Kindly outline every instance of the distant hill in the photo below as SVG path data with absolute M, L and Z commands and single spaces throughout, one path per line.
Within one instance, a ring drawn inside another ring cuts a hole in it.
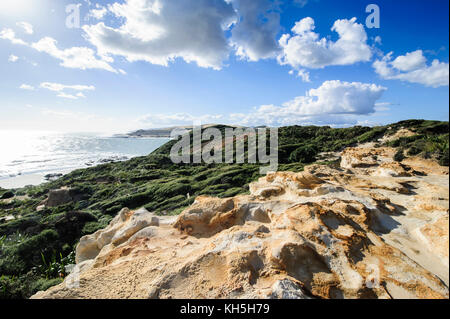
M 186 130 L 191 131 L 193 128 L 193 126 L 174 126 L 170 127 L 163 128 L 145 129 L 140 129 L 126 134 L 122 134 L 114 135 L 117 137 L 169 137 L 171 136 L 171 132 L 175 130 Z M 206 129 L 205 128 L 217 126 L 217 124 L 204 124 L 206 125 L 202 125 L 202 129 Z M 229 126 L 232 127 L 240 127 L 238 126 Z

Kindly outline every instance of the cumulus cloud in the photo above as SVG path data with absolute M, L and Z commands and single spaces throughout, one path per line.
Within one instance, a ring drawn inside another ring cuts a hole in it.
M 40 84 L 40 87 L 46 89 L 53 91 L 60 92 L 67 89 L 78 91 L 90 91 L 95 90 L 95 87 L 91 85 L 90 86 L 84 85 L 66 85 L 58 83 L 44 82 Z
M 102 6 L 98 4 L 96 4 L 96 9 L 91 9 L 88 14 L 87 16 L 88 20 L 89 18 L 93 18 L 97 20 L 101 20 L 104 18 L 108 11 L 107 8 Z
M 13 63 L 18 61 L 19 59 L 20 58 L 12 54 L 8 57 L 8 61 L 10 62 L 14 62 Z
M 331 30 L 336 32 L 339 36 L 338 40 L 334 42 L 325 38 L 320 38 L 318 34 L 314 32 L 315 27 L 315 23 L 312 18 L 308 17 L 297 22 L 291 30 L 293 34 L 283 34 L 279 41 L 282 51 L 278 58 L 279 63 L 283 65 L 289 65 L 296 69 L 303 68 L 317 69 L 332 65 L 348 65 L 363 61 L 369 61 L 373 55 L 370 47 L 367 43 L 367 35 L 362 24 L 356 23 L 356 18 L 336 20 Z
M 86 96 L 81 92 L 78 93 L 74 95 L 73 94 L 69 94 L 62 92 L 61 92 L 56 96 L 62 98 L 71 99 L 75 100 L 81 98 L 86 98 Z
M 345 82 L 337 80 L 324 82 L 320 87 L 307 91 L 305 95 L 297 97 L 279 106 L 271 104 L 262 105 L 247 113 L 236 113 L 224 115 L 211 115 L 195 116 L 186 113 L 168 114 L 151 114 L 141 117 L 137 122 L 151 126 L 192 125 L 196 120 L 204 124 L 221 122 L 222 123 L 238 124 L 246 126 L 266 125 L 273 126 L 296 125 L 316 125 L 349 126 L 359 124 L 362 117 L 372 115 L 377 112 L 388 110 L 387 106 L 392 104 L 385 102 L 377 102 L 382 96 L 386 88 L 378 85 L 358 82 Z
M 23 29 L 25 33 L 29 34 L 33 34 L 34 30 L 33 32 L 33 27 L 30 23 L 26 22 L 20 22 L 16 23 L 16 25 Z
M 289 73 L 289 74 L 294 75 L 294 74 L 298 77 L 302 79 L 303 82 L 311 82 L 310 79 L 310 73 L 303 69 L 301 69 L 294 72 L 294 70 L 290 70 Z
M 72 100 L 78 99 L 78 97 L 74 95 L 65 93 L 63 92 L 60 93 L 56 96 L 59 97 L 69 99 L 74 99 Z
M 376 112 L 376 101 L 380 99 L 386 88 L 377 85 L 357 82 L 345 82 L 336 80 L 334 81 L 326 81 L 318 88 L 307 91 L 305 95 L 297 97 L 285 103 L 281 106 L 269 105 L 265 105 L 258 107 L 255 111 L 248 114 L 233 114 L 232 118 L 245 125 L 263 123 L 270 125 L 286 125 L 303 123 L 318 124 L 348 124 L 349 119 L 354 118 L 358 115 L 368 115 Z
M 73 68 L 85 70 L 88 69 L 101 69 L 116 73 L 119 73 L 109 64 L 115 61 L 112 58 L 105 55 L 97 57 L 95 52 L 93 49 L 86 47 L 73 47 L 66 49 L 61 49 L 57 47 L 57 41 L 50 37 L 45 37 L 34 43 L 28 43 L 21 39 L 16 37 L 15 33 L 12 29 L 6 28 L 0 32 L 0 38 L 8 40 L 14 44 L 18 44 L 28 46 L 40 52 L 44 52 L 61 61 L 60 65 L 69 68 Z
M 15 43 L 26 45 L 59 59 L 63 67 L 83 69 L 103 69 L 111 72 L 123 73 L 111 66 L 114 55 L 125 57 L 129 62 L 142 61 L 165 66 L 177 59 L 195 63 L 200 67 L 220 69 L 233 51 L 241 59 L 252 61 L 277 57 L 280 64 L 291 65 L 305 82 L 309 81 L 309 75 L 303 68 L 322 68 L 329 65 L 342 65 L 371 60 L 371 49 L 367 44 L 367 36 L 362 25 L 357 23 L 355 18 L 348 20 L 336 20 L 331 30 L 338 33 L 339 39 L 335 42 L 320 37 L 314 30 L 314 19 L 306 18 L 298 21 L 292 29 L 292 34 L 285 34 L 277 41 L 280 28 L 280 0 L 123 0 L 105 6 L 89 4 L 90 10 L 87 18 L 103 20 L 106 14 L 112 17 L 109 25 L 104 21 L 83 26 L 84 36 L 97 50 L 86 47 L 59 48 L 55 39 L 47 36 L 35 43 L 29 44 L 16 37 L 12 29 L 4 29 L 0 36 Z M 30 29 L 26 23 L 20 23 L 21 27 Z M 307 3 L 301 0 L 300 4 Z
M 8 28 L 4 28 L 0 33 L 0 39 L 3 39 L 11 41 L 13 44 L 26 45 L 27 45 L 27 43 L 21 39 L 16 37 L 15 33 L 12 29 Z
M 100 59 L 95 56 L 95 51 L 87 47 L 74 47 L 67 49 L 59 49 L 57 46 L 57 41 L 50 37 L 46 37 L 33 44 L 30 46 L 40 52 L 44 52 L 61 61 L 60 65 L 69 68 L 73 68 L 85 70 L 88 69 L 101 69 L 116 73 L 118 72 L 108 63 L 113 62 L 113 60 L 103 55 Z
M 32 86 L 27 84 L 23 84 L 18 88 L 25 90 L 29 90 L 31 91 L 36 89 Z
M 427 61 L 423 54 L 422 50 L 415 50 L 417 51 L 407 53 L 394 59 L 392 58 L 393 52 L 390 52 L 381 59 L 376 60 L 373 64 L 376 73 L 384 79 L 396 79 L 408 82 L 422 84 L 431 87 L 449 86 L 449 63 L 441 62 L 435 58 L 430 65 L 427 65 Z
M 167 66 L 171 62 L 178 58 L 182 59 L 188 63 L 193 62 L 202 67 L 221 69 L 233 48 L 237 55 L 243 59 L 254 61 L 274 57 L 278 54 L 279 48 L 276 37 L 280 29 L 280 18 L 279 1 L 275 0 L 179 0 L 175 1 L 161 0 L 126 0 L 122 3 L 116 2 L 107 7 L 108 12 L 117 18 L 118 26 L 114 27 L 107 25 L 103 22 L 93 25 L 87 25 L 83 26 L 87 38 L 97 49 L 100 54 L 107 54 L 124 56 L 128 61 L 144 61 L 154 64 Z M 106 14 L 103 9 L 97 13 L 102 17 Z M 231 37 L 226 36 L 231 30 Z
M 232 30 L 232 36 L 231 41 L 236 49 L 236 54 L 242 58 L 252 61 L 257 61 L 260 59 L 275 57 L 279 49 L 276 37 L 280 29 L 280 12 L 278 6 L 278 2 L 274 0 L 231 0 L 235 8 L 238 16 L 238 20 Z
M 87 38 L 97 49 L 101 55 L 111 54 L 124 56 L 128 61 L 146 61 L 154 64 L 165 65 L 177 58 L 181 58 L 188 62 L 194 62 L 203 67 L 221 68 L 223 60 L 227 59 L 229 52 L 229 44 L 223 31 L 228 28 L 235 19 L 235 13 L 231 4 L 221 0 L 182 0 L 174 1 L 152 0 L 127 0 L 123 3 L 116 2 L 108 7 L 112 14 L 124 22 L 117 28 L 107 26 L 102 22 L 95 25 L 88 25 L 82 26 Z
M 46 82 L 44 82 L 40 84 L 41 88 L 49 90 L 58 93 L 57 96 L 58 97 L 62 98 L 75 100 L 81 98 L 86 98 L 86 96 L 81 92 L 84 91 L 91 91 L 95 90 L 95 87 L 91 85 L 90 86 L 86 85 L 66 85 L 58 83 Z M 76 93 L 70 94 L 63 91 L 68 91 L 66 90 L 79 91 Z

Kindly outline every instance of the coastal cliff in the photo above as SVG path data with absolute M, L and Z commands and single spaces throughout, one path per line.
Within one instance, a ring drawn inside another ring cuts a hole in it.
M 439 166 L 434 160 L 413 157 L 400 161 L 394 160 L 396 149 L 389 147 L 374 147 L 370 143 L 345 149 L 338 154 L 341 159 L 338 165 L 309 165 L 301 172 L 282 172 L 270 173 L 249 185 L 250 194 L 224 198 L 200 196 L 178 216 L 158 216 L 144 208 L 133 210 L 124 207 L 106 228 L 81 238 L 76 250 L 76 267 L 64 282 L 45 291 L 38 292 L 31 298 L 448 298 L 449 267 L 448 263 L 449 201 L 448 167 Z
M 116 252 L 143 228 L 152 243 L 146 252 L 156 250 L 146 267 L 154 264 L 171 273 L 177 273 L 178 265 L 185 265 L 186 257 L 199 258 L 212 250 L 212 243 L 233 241 L 234 236 L 265 236 L 261 243 L 267 248 L 258 248 L 257 255 L 264 266 L 251 274 L 264 279 L 263 270 L 269 273 L 275 269 L 298 283 L 309 280 L 295 275 L 295 270 L 274 266 L 268 248 L 276 245 L 277 237 L 291 236 L 277 226 L 294 229 L 305 242 L 326 264 L 327 271 L 332 273 L 336 284 L 329 285 L 346 287 L 328 255 L 319 246 L 329 244 L 321 230 L 311 229 L 311 234 L 305 235 L 301 227 L 316 224 L 323 228 L 327 222 L 322 220 L 322 208 L 350 224 L 343 228 L 356 233 L 362 244 L 338 238 L 332 225 L 328 225 L 330 234 L 352 247 L 347 254 L 349 267 L 355 267 L 366 288 L 368 279 L 383 273 L 383 268 L 372 263 L 366 271 L 369 275 L 360 272 L 362 256 L 374 254 L 368 247 L 377 246 L 379 236 L 385 245 L 399 250 L 408 258 L 448 286 L 448 262 L 444 269 L 446 252 L 448 254 L 448 122 L 409 120 L 378 127 L 353 126 L 348 128 L 289 126 L 279 128 L 278 171 L 275 175 L 261 176 L 259 163 L 207 164 L 174 164 L 169 156 L 170 149 L 178 141 L 171 140 L 147 156 L 133 158 L 123 162 L 105 163 L 90 168 L 75 170 L 47 183 L 18 189 L 0 189 L 0 298 L 27 298 L 62 282 L 65 286 L 79 269 L 81 277 L 100 270 L 101 274 L 108 274 L 110 268 L 86 267 L 111 250 Z M 145 297 L 142 289 L 135 293 L 118 293 L 114 288 L 88 297 Z M 347 212 L 327 201 L 349 205 L 362 212 L 367 221 L 352 222 L 352 208 Z M 308 202 L 311 220 L 289 216 L 297 215 L 288 208 Z M 134 248 L 107 258 L 120 265 L 126 256 L 134 261 Z M 224 213 L 205 209 L 225 200 Z M 86 292 L 59 292 L 57 296 L 84 296 Z M 179 251 L 178 256 L 159 255 L 168 244 L 168 251 Z M 313 294 L 314 288 L 302 288 L 306 296 L 327 296 L 325 294 Z M 164 289 L 151 296 L 162 298 L 172 295 Z M 205 227 L 204 220 L 211 220 L 211 225 L 223 225 L 212 230 Z M 360 291 L 352 293 L 352 297 L 374 297 Z M 252 279 L 245 292 L 257 291 Z M 302 179 L 295 192 L 291 180 Z M 274 287 L 287 287 L 292 285 L 284 281 Z M 263 229 L 254 235 L 249 226 Z M 230 219 L 239 207 L 239 219 Z M 329 295 L 330 298 L 337 298 L 347 291 Z M 234 235 L 234 231 L 242 231 L 251 235 Z M 228 270 L 228 259 L 219 261 Z M 155 276 L 164 276 L 165 273 L 154 270 Z M 223 296 L 240 296 L 235 292 Z M 216 126 L 221 132 L 228 127 Z M 304 245 L 299 238 L 295 245 Z M 69 269 L 78 260 L 75 270 Z M 194 242 L 192 256 L 189 247 Z M 143 280 L 142 288 L 150 279 Z M 272 296 L 290 296 L 277 293 Z M 236 281 L 233 276 L 226 280 Z M 288 219 L 294 224 L 285 224 Z

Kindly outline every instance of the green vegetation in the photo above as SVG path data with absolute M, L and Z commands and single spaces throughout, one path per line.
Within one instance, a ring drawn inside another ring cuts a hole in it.
M 14 193 L 12 191 L 8 190 L 7 190 L 0 188 L 0 199 L 8 199 L 14 197 Z
M 15 195 L 23 197 L 0 201 L 0 298 L 26 298 L 38 291 L 59 283 L 65 275 L 65 266 L 73 262 L 74 249 L 80 237 L 105 227 L 122 207 L 133 209 L 143 207 L 162 215 L 176 215 L 193 202 L 196 196 L 204 194 L 213 196 L 228 197 L 248 192 L 248 184 L 260 177 L 258 164 L 173 164 L 168 156 L 174 141 L 170 141 L 148 156 L 134 158 L 124 162 L 105 164 L 90 168 L 77 170 L 53 182 L 11 191 L 0 189 L 0 198 L 9 198 Z M 448 122 L 411 120 L 380 127 L 362 127 L 340 128 L 305 126 L 294 126 L 279 128 L 279 170 L 301 171 L 306 164 L 316 162 L 319 153 L 339 151 L 346 147 L 368 142 L 376 142 L 381 137 L 394 134 L 401 128 L 406 128 L 416 134 L 410 137 L 403 137 L 385 144 L 399 149 L 396 160 L 401 161 L 403 156 L 417 155 L 435 159 L 448 167 Z M 39 211 L 35 210 L 47 196 L 49 190 L 69 186 L 76 201 L 56 207 L 47 207 Z M 6 216 L 14 216 L 16 219 L 1 219 Z M 322 164 L 338 165 L 336 161 Z M 223 132 L 226 126 L 217 126 Z

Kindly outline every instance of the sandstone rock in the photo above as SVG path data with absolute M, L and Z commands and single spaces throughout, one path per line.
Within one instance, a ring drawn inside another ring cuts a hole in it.
M 108 227 L 81 239 L 77 249 L 77 266 L 74 273 L 61 284 L 36 294 L 34 298 L 448 298 L 448 176 L 444 174 L 419 175 L 415 165 L 392 162 L 393 150 L 388 148 L 374 149 L 367 147 L 363 150 L 352 148 L 344 152 L 343 169 L 312 164 L 301 173 L 283 172 L 271 173 L 250 185 L 250 195 L 242 195 L 224 199 L 201 196 L 178 217 L 158 217 L 144 209 L 133 212 L 125 208 L 112 220 Z M 75 273 L 79 275 L 78 286 L 68 285 L 76 278 Z
M 110 244 L 116 246 L 128 240 L 128 239 L 139 231 L 149 226 L 159 226 L 159 219 L 154 215 L 143 208 L 133 213 L 124 207 L 105 229 L 97 231 L 93 234 L 82 237 L 76 251 L 76 262 L 78 263 L 86 260 L 93 259 L 97 256 L 104 247 Z
M 373 176 L 396 177 L 404 177 L 413 176 L 413 173 L 411 168 L 405 165 L 401 164 L 397 162 L 393 162 L 389 163 L 383 163 L 377 167 L 373 173 L 372 174 Z
M 300 286 L 289 279 L 277 280 L 272 287 L 272 291 L 270 297 L 274 299 L 311 299 L 302 291 Z
M 448 238 L 449 226 L 449 218 L 448 214 L 447 214 L 440 217 L 436 220 L 421 227 L 416 229 L 416 233 L 419 238 L 427 245 L 428 249 L 439 257 L 444 265 L 449 266 L 449 242 Z
M 449 173 L 449 167 L 442 166 L 438 164 L 438 163 L 432 160 L 419 157 L 408 157 L 402 161 L 402 163 L 411 167 L 415 170 L 421 172 L 422 172 L 428 175 L 448 175 Z
M 377 148 L 367 148 L 355 147 L 353 148 L 347 148 L 342 152 L 341 159 L 341 167 L 346 168 L 350 168 L 360 167 L 360 168 L 376 166 L 382 163 L 388 162 L 392 162 L 395 149 L 387 147 Z
M 61 188 L 63 189 L 50 190 L 46 201 L 45 204 L 47 207 L 54 207 L 69 203 L 73 200 L 72 195 L 71 197 L 70 189 L 66 188 Z

